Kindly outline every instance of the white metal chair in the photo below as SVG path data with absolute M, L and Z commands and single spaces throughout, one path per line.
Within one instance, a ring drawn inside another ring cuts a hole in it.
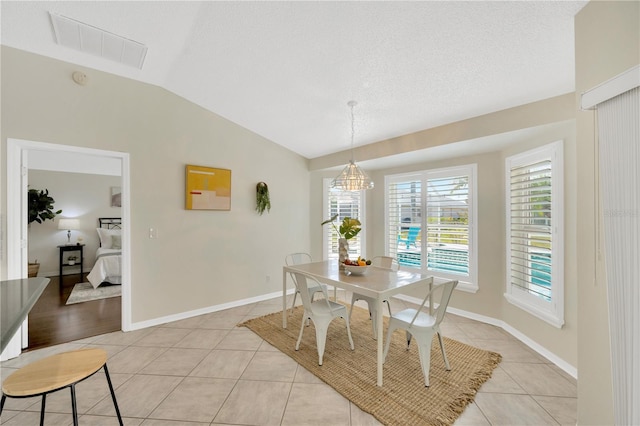
M 308 263 L 312 263 L 312 258 L 310 254 L 302 252 L 290 254 L 285 257 L 285 264 L 288 266 L 299 264 Z M 327 287 L 326 285 L 318 283 L 318 285 L 309 286 L 308 289 L 312 302 L 316 292 L 323 292 L 323 288 L 326 292 Z M 295 306 L 296 298 L 299 293 L 300 292 L 296 283 L 295 275 L 291 274 L 290 275 L 293 281 L 296 286 L 296 290 L 294 294 L 292 306 L 290 312 L 292 312 Z
M 300 345 L 305 327 L 305 320 L 310 319 L 314 324 L 316 336 L 316 342 L 319 359 L 319 365 L 323 365 L 323 357 L 325 349 L 326 338 L 329 325 L 334 318 L 341 317 L 345 319 L 347 332 L 351 350 L 354 350 L 354 345 L 350 329 L 350 323 L 346 308 L 344 305 L 329 300 L 326 289 L 321 286 L 324 298 L 312 302 L 308 287 L 321 284 L 315 278 L 299 273 L 294 273 L 296 286 L 297 286 L 303 302 L 304 310 L 299 336 L 294 350 L 299 350 Z
M 377 325 L 376 321 L 377 315 L 376 302 L 375 298 L 356 293 L 353 293 L 351 301 L 351 305 L 349 313 L 349 317 L 350 319 L 354 304 L 359 300 L 362 300 L 367 302 L 372 324 L 374 340 L 377 339 Z M 372 265 L 393 271 L 397 271 L 399 268 L 399 264 L 395 258 L 387 256 L 377 256 L 372 259 Z M 389 310 L 389 314 L 391 317 L 391 312 L 390 305 L 388 300 L 382 300 L 386 303 Z
M 437 334 L 445 365 L 447 371 L 451 370 L 446 354 L 439 326 L 443 319 L 454 288 L 455 288 L 459 282 L 454 280 L 438 285 L 433 290 L 442 289 L 442 294 L 440 303 L 434 315 L 421 311 L 428 299 L 432 297 L 430 292 L 426 295 L 419 309 L 406 309 L 391 316 L 387 333 L 384 352 L 384 359 L 386 360 L 390 345 L 390 339 L 394 331 L 399 328 L 406 330 L 407 348 L 408 351 L 412 335 L 415 336 L 418 347 L 420 360 L 425 380 L 425 386 L 429 387 L 429 378 L 431 347 L 434 334 Z

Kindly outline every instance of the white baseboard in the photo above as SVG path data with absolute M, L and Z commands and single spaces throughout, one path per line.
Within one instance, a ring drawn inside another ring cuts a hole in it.
M 467 318 L 499 327 L 501 328 L 554 364 L 571 376 L 577 379 L 578 373 L 576 368 L 503 321 L 494 318 L 455 308 L 448 307 L 447 312 Z M 282 296 L 282 291 L 275 292 L 259 296 L 207 307 L 172 315 L 156 318 L 151 320 L 136 322 L 131 324 L 131 330 L 136 330 L 190 318 L 197 316 L 267 300 Z M 393 297 L 415 304 L 420 304 L 423 300 L 414 297 L 403 295 L 397 295 Z M 288 294 L 292 294 L 294 290 L 289 288 Z

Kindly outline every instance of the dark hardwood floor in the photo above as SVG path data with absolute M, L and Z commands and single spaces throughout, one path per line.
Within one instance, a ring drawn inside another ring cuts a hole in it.
M 69 305 L 65 305 L 67 299 L 76 283 L 86 281 L 86 274 L 83 280 L 79 274 L 63 275 L 63 285 L 61 290 L 58 276 L 49 277 L 50 281 L 43 293 L 30 312 L 28 317 L 29 325 L 29 345 L 27 351 L 98 335 L 121 330 L 121 297 L 115 297 L 85 302 Z

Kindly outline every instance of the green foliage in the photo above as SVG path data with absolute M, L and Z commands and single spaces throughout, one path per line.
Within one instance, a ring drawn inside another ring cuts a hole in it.
M 44 190 L 28 189 L 28 223 L 30 224 L 33 222 L 41 223 L 47 220 L 53 220 L 55 216 L 61 214 L 62 210 L 53 211 L 55 200 L 50 196 L 47 189 Z
M 269 212 L 271 207 L 268 188 L 267 184 L 264 182 L 259 182 L 256 186 L 256 211 L 261 215 L 264 213 L 265 209 Z
M 338 217 L 338 213 L 329 219 L 321 223 L 322 226 L 330 222 L 337 234 L 338 233 L 341 238 L 350 239 L 355 237 L 361 230 L 361 223 L 358 219 L 347 217 L 344 218 L 339 228 L 336 226 L 335 221 Z

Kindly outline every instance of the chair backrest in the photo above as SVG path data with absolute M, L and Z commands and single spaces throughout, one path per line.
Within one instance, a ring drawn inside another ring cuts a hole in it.
M 407 240 L 410 242 L 415 242 L 418 235 L 419 235 L 421 228 L 417 227 L 410 227 L 408 233 Z
M 297 289 L 299 292 L 302 299 L 303 305 L 306 310 L 313 312 L 311 296 L 309 293 L 308 288 L 310 284 L 309 281 L 319 286 L 322 290 L 324 297 L 325 302 L 329 305 L 328 300 L 328 296 L 325 287 L 323 286 L 314 278 L 305 274 L 294 272 L 292 276 Z
M 304 252 L 300 252 L 298 253 L 294 253 L 290 254 L 285 257 L 285 263 L 287 266 L 301 264 L 306 263 L 310 263 L 312 262 L 312 258 L 310 254 Z
M 457 280 L 448 281 L 433 288 L 438 289 L 442 288 L 442 293 L 439 305 L 435 313 L 435 322 L 434 327 L 439 325 L 443 319 L 453 291 L 458 283 Z M 420 308 L 410 323 L 413 324 L 414 323 L 420 311 L 425 304 L 429 297 L 432 297 L 433 291 L 428 292 L 426 296 L 423 300 L 422 304 Z
M 372 265 L 377 266 L 381 268 L 388 269 L 393 271 L 397 271 L 399 269 L 399 265 L 396 259 L 392 257 L 388 256 L 376 256 L 372 258 Z
M 311 255 L 305 252 L 294 253 L 290 254 L 285 257 L 285 265 L 288 266 L 306 263 L 311 263 L 312 259 Z M 297 289 L 299 288 L 296 281 L 296 277 L 290 273 L 290 275 Z

